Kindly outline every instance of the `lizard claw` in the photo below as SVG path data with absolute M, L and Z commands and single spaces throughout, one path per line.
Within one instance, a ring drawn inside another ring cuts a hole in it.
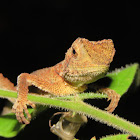
M 112 112 L 114 111 L 117 106 L 120 99 L 120 95 L 115 92 L 112 90 L 111 91 L 108 95 L 108 100 L 107 101 L 111 100 L 110 104 L 109 105 L 105 110 L 106 110 L 111 113 Z M 112 94 L 112 92 L 113 92 L 113 93 Z
M 28 105 L 29 105 L 33 108 L 35 108 L 35 104 L 34 104 L 30 101 L 26 100 L 28 101 L 21 102 L 20 100 L 17 100 L 13 106 L 12 111 L 13 112 L 15 113 L 17 120 L 21 123 L 29 124 L 31 122 L 28 120 L 31 120 L 31 116 L 28 111 L 27 106 Z M 27 116 L 27 119 L 24 115 L 24 111 Z

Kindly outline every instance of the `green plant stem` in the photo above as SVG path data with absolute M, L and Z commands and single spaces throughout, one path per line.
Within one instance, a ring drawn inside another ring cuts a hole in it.
M 41 96 L 32 95 L 28 95 L 28 99 L 31 101 L 35 102 L 39 104 L 52 106 L 53 107 L 60 108 L 73 111 L 79 113 L 84 114 L 89 117 L 106 124 L 124 132 L 126 132 L 130 134 L 139 138 L 140 138 L 140 127 L 135 125 L 130 122 L 123 119 L 119 117 L 109 113 L 105 111 L 103 111 L 85 103 L 79 99 L 71 100 L 71 101 L 56 99 L 58 98 L 48 98 Z M 11 98 L 16 98 L 18 93 L 9 91 L 2 90 L 0 90 L 0 97 Z M 72 96 L 75 98 L 77 97 Z
M 78 96 L 81 100 L 88 99 L 97 99 L 108 98 L 108 96 L 104 94 L 98 93 L 94 93 L 90 92 L 92 93 L 88 92 L 90 93 L 84 93 L 78 94 Z M 69 99 L 70 100 L 74 98 L 74 96 L 64 96 L 62 97 L 54 97 L 57 99 L 63 99 L 68 100 Z
M 87 93 L 83 93 L 79 94 L 78 95 L 81 100 L 88 99 L 97 99 L 108 98 L 108 96 L 104 94 L 96 93 L 91 93 L 93 92 L 89 93 L 91 92 Z M 15 92 L 2 89 L 0 89 L 0 97 L 5 98 L 3 97 L 8 98 L 17 98 L 17 93 L 15 93 Z M 74 96 L 72 95 L 70 96 L 56 97 L 54 98 L 57 99 L 70 100 L 74 98 Z M 27 95 L 30 96 L 30 95 L 31 94 Z M 39 95 L 34 95 L 37 96 Z M 43 95 L 42 97 L 44 97 Z

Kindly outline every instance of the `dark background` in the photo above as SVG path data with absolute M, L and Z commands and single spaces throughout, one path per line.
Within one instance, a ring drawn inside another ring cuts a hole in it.
M 35 1 L 6 1 L 0 4 L 0 71 L 4 76 L 9 78 L 16 86 L 16 78 L 20 73 L 25 72 L 29 73 L 35 70 L 46 67 L 52 66 L 64 59 L 65 54 L 66 50 L 70 47 L 73 41 L 78 37 L 83 37 L 94 41 L 111 38 L 114 42 L 116 51 L 116 54 L 110 68 L 111 70 L 117 67 L 126 66 L 124 65 L 136 62 L 140 62 L 139 51 L 140 47 L 139 43 L 140 22 L 139 18 L 140 16 L 139 3 L 135 1 L 108 1 L 70 0 L 43 0 L 38 1 L 34 0 Z M 19 134 L 18 138 L 26 138 L 33 133 L 35 137 L 39 136 L 43 138 L 43 133 L 47 132 L 46 133 L 46 139 L 47 135 L 51 135 L 52 138 L 56 139 L 56 137 L 52 135 L 47 131 L 43 129 L 44 124 L 41 119 L 37 119 L 40 120 L 38 124 L 33 122 L 34 130 L 28 126 L 25 130 L 25 135 L 23 132 Z M 100 125 L 95 133 L 93 132 L 95 128 L 94 129 L 92 124 L 89 128 L 82 129 L 81 132 L 78 136 L 83 138 L 82 134 L 86 136 L 89 135 L 87 139 L 91 138 L 92 136 L 96 135 L 105 129 L 108 130 L 104 125 Z M 135 104 L 132 105 L 132 101 L 140 97 L 137 93 L 136 95 L 131 95 L 122 101 L 124 103 L 120 108 L 124 108 L 123 112 L 126 110 L 131 112 L 130 107 L 134 111 L 133 107 L 136 109 L 137 105 Z M 48 130 L 48 121 L 46 118 L 46 130 Z M 131 101 L 131 105 L 125 104 L 123 101 L 128 102 Z M 127 118 L 127 112 L 123 117 Z M 90 129 L 91 133 L 86 134 Z M 94 122 L 94 124 L 99 125 L 98 123 Z M 134 115 L 138 117 L 138 114 Z M 113 129 L 108 131 L 114 131 Z M 48 118 L 52 115 L 51 113 Z M 138 121 L 137 124 L 140 124 Z

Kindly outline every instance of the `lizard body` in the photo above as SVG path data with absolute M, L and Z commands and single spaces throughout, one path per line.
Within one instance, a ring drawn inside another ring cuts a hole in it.
M 41 69 L 33 72 L 29 74 L 27 73 L 23 73 L 18 76 L 17 85 L 18 98 L 13 106 L 13 111 L 14 111 L 19 122 L 23 122 L 28 125 L 29 121 L 30 120 L 26 120 L 31 118 L 31 116 L 28 112 L 27 107 L 28 104 L 34 108 L 35 104 L 28 100 L 27 101 L 28 87 L 32 85 L 46 92 L 56 96 L 63 96 L 72 94 L 76 94 L 85 91 L 87 88 L 87 84 L 94 82 L 99 79 L 103 77 L 106 74 L 113 59 L 115 52 L 113 41 L 111 39 L 99 41 L 95 42 L 96 41 L 90 41 L 86 39 L 82 38 L 77 38 L 73 43 L 71 47 L 68 50 L 65 56 L 65 59 L 59 63 L 52 67 Z M 102 88 L 98 91 L 104 92 L 108 95 L 111 100 L 111 103 L 107 109 L 110 113 L 111 112 L 115 109 L 118 103 L 119 99 L 119 95 L 117 94 L 113 91 Z M 23 111 L 27 114 L 27 118 L 24 116 Z

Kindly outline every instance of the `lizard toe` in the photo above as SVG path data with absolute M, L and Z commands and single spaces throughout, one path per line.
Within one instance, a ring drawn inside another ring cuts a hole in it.
M 35 107 L 35 105 L 29 101 L 23 102 L 21 102 L 17 100 L 15 104 L 13 105 L 13 109 L 12 110 L 15 114 L 18 121 L 21 123 L 29 124 L 31 119 L 31 117 L 30 113 L 29 113 L 27 108 L 27 104 L 32 105 L 30 106 Z M 25 113 L 27 116 L 26 118 L 24 114 L 24 113 L 25 111 Z
M 118 105 L 118 103 L 120 99 L 120 95 L 118 94 L 111 94 L 109 97 L 110 100 L 111 98 L 111 101 L 109 105 L 105 110 L 106 110 L 111 113 L 112 112 L 113 112 Z

